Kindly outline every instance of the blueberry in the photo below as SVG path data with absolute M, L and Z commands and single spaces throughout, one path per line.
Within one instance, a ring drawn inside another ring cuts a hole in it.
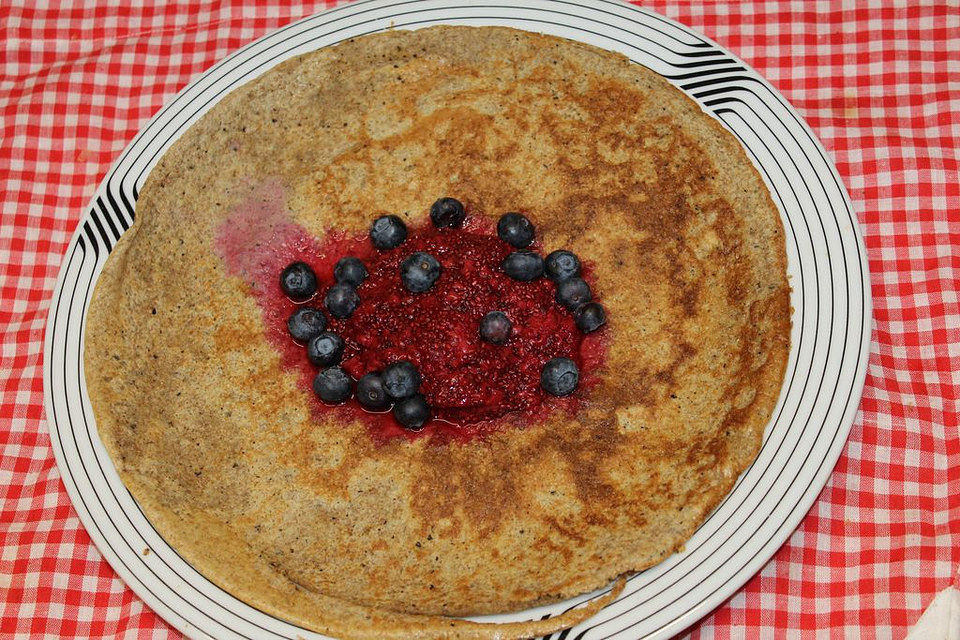
M 512 324 L 506 314 L 500 311 L 490 311 L 481 319 L 480 328 L 481 337 L 486 341 L 498 345 L 502 345 L 506 343 L 512 332 Z
M 345 347 L 345 342 L 342 337 L 337 334 L 329 332 L 323 332 L 310 340 L 307 345 L 307 355 L 309 360 L 314 364 L 320 366 L 329 366 L 337 364 L 341 361 Z
M 504 214 L 499 220 L 497 227 L 498 236 L 503 240 L 512 246 L 521 249 L 530 245 L 533 241 L 535 232 L 534 227 L 530 220 L 521 214 L 513 212 Z
M 415 366 L 408 361 L 399 361 L 386 367 L 383 372 L 382 377 L 388 395 L 397 400 L 409 398 L 418 392 L 422 381 L 421 375 Z
M 464 205 L 459 201 L 453 198 L 445 197 L 437 200 L 430 208 L 430 217 L 434 225 L 439 228 L 450 227 L 459 227 L 465 219 L 466 215 Z
M 371 226 L 370 233 L 370 238 L 372 243 L 377 249 L 386 250 L 393 249 L 397 247 L 405 241 L 407 237 L 407 228 L 403 221 L 397 216 L 392 214 L 382 216 L 376 219 Z
M 438 261 L 430 254 L 423 252 L 415 252 L 406 258 L 400 265 L 400 273 L 401 279 L 406 289 L 414 293 L 421 293 L 429 290 L 440 276 L 441 272 L 441 267 Z
M 579 371 L 573 360 L 565 357 L 559 357 L 549 360 L 544 366 L 541 373 L 541 385 L 547 393 L 558 397 L 569 395 L 576 389 L 579 379 Z
M 598 303 L 594 302 L 590 302 L 581 306 L 575 311 L 574 316 L 577 327 L 584 333 L 589 333 L 596 330 L 606 323 L 606 317 L 604 308 Z
M 330 288 L 325 297 L 325 305 L 330 314 L 335 318 L 342 319 L 349 318 L 354 312 L 359 304 L 359 297 L 354 287 L 348 284 L 342 283 L 337 283 Z
M 316 274 L 309 265 L 298 261 L 289 265 L 282 271 L 280 279 L 281 288 L 287 296 L 296 301 L 305 301 L 312 297 L 316 291 L 317 287 L 317 281 Z
M 336 282 L 347 284 L 357 287 L 365 280 L 368 275 L 368 271 L 362 261 L 355 257 L 344 257 L 339 260 L 335 266 L 334 271 L 334 278 Z
M 575 310 L 580 306 L 588 302 L 592 299 L 592 294 L 589 285 L 582 279 L 578 277 L 574 277 L 561 281 L 557 286 L 557 290 L 555 298 L 558 303 L 571 310 Z
M 300 307 L 294 311 L 288 319 L 287 325 L 290 334 L 297 342 L 306 343 L 312 338 L 322 332 L 326 328 L 327 322 L 326 316 L 318 309 L 311 307 Z
M 545 260 L 545 270 L 547 277 L 556 282 L 560 282 L 573 277 L 579 276 L 581 271 L 581 264 L 576 255 L 569 251 L 565 250 L 557 250 L 550 253 Z
M 331 404 L 339 404 L 344 402 L 351 396 L 351 378 L 342 368 L 335 366 L 323 370 L 318 373 L 314 379 L 313 384 L 313 389 L 315 393 L 324 403 Z
M 533 252 L 525 250 L 511 252 L 501 264 L 502 269 L 510 278 L 521 281 L 531 281 L 542 276 L 544 269 L 544 262 L 541 256 Z
M 365 408 L 372 411 L 382 411 L 389 408 L 392 402 L 385 389 L 382 376 L 377 373 L 368 373 L 360 378 L 357 384 L 356 393 L 359 403 Z
M 419 394 L 399 402 L 395 405 L 393 411 L 394 416 L 399 423 L 408 430 L 419 431 L 430 418 L 431 411 L 429 406 L 422 395 Z

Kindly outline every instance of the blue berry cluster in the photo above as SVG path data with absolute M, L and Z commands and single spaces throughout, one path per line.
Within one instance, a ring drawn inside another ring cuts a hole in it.
M 298 342 L 305 345 L 308 359 L 320 369 L 313 381 L 313 390 L 320 400 L 327 404 L 340 404 L 347 401 L 355 392 L 358 402 L 367 410 L 378 412 L 389 410 L 392 406 L 394 416 L 401 425 L 412 430 L 420 430 L 431 415 L 430 407 L 420 393 L 421 375 L 415 366 L 407 361 L 394 362 L 382 371 L 367 373 L 356 384 L 355 391 L 353 380 L 340 365 L 346 344 L 341 335 L 327 330 L 328 319 L 322 310 L 312 306 L 301 306 L 292 313 L 287 322 L 288 332 Z M 329 315 L 339 319 L 350 318 L 359 304 L 359 296 L 356 289 L 369 275 L 362 261 L 354 257 L 346 257 L 339 260 L 334 269 L 334 282 L 324 298 L 324 306 Z M 295 262 L 283 270 L 280 280 L 281 288 L 292 299 L 299 302 L 309 301 L 316 293 L 318 280 L 313 270 L 303 262 Z M 375 222 L 371 232 L 385 227 Z M 405 240 L 406 230 L 404 225 L 402 234 Z
M 351 377 L 340 367 L 346 345 L 344 339 L 338 334 L 327 330 L 328 319 L 322 310 L 314 306 L 300 306 L 289 316 L 287 324 L 290 335 L 298 342 L 305 346 L 308 359 L 321 369 L 313 381 L 314 392 L 325 403 L 338 404 L 346 401 L 353 393 Z M 334 284 L 328 289 L 323 302 L 327 313 L 334 318 L 347 319 L 354 313 L 360 302 L 357 287 L 366 279 L 368 272 L 362 261 L 354 257 L 344 257 L 339 260 L 334 269 Z M 280 285 L 285 294 L 296 302 L 307 302 L 317 294 L 318 278 L 310 266 L 302 262 L 294 262 L 283 270 L 280 277 Z
M 585 334 L 595 331 L 606 323 L 605 309 L 598 303 L 593 301 L 590 287 L 581 277 L 581 263 L 575 254 L 566 250 L 555 250 L 544 259 L 537 253 L 528 249 L 535 237 L 534 225 L 522 214 L 513 212 L 502 215 L 497 226 L 498 236 L 517 250 L 507 255 L 500 267 L 506 275 L 517 281 L 530 282 L 545 276 L 556 284 L 556 302 L 573 312 L 577 328 Z M 579 372 L 575 362 L 569 358 L 561 357 L 552 359 L 545 363 L 541 375 L 541 387 L 553 396 L 567 396 L 575 390 L 579 380 Z M 495 344 L 503 344 L 509 336 L 511 328 L 510 321 L 501 312 L 489 312 L 481 322 L 481 334 L 484 339 Z
M 312 306 L 302 306 L 292 313 L 287 324 L 290 335 L 298 342 L 305 345 L 308 359 L 320 369 L 313 381 L 313 390 L 321 401 L 328 404 L 341 404 L 355 394 L 359 403 L 369 411 L 384 411 L 392 408 L 394 416 L 401 425 L 412 430 L 419 430 L 431 418 L 431 409 L 419 390 L 423 378 L 415 366 L 407 361 L 395 362 L 381 371 L 367 373 L 355 384 L 347 372 L 340 366 L 346 345 L 344 339 L 334 332 L 326 331 L 328 319 L 322 310 Z M 357 257 L 344 257 L 339 260 L 334 269 L 334 283 L 328 290 L 323 301 L 327 314 L 338 319 L 349 319 L 361 303 L 357 289 L 369 275 L 366 266 Z M 414 252 L 400 264 L 400 279 L 410 293 L 427 292 L 441 276 L 441 265 L 435 257 L 425 252 Z M 280 277 L 281 289 L 295 302 L 307 302 L 317 294 L 318 280 L 312 268 L 304 262 L 294 262 L 284 269 Z M 405 223 L 396 215 L 383 215 L 371 224 L 369 236 L 374 247 L 383 251 L 395 249 L 406 241 L 408 233 Z M 431 207 L 430 216 L 436 227 L 459 227 L 465 219 L 465 209 L 460 202 L 452 198 L 441 198 Z
M 313 381 L 313 391 L 325 404 L 341 404 L 355 394 L 359 403 L 367 410 L 380 412 L 392 409 L 395 419 L 408 430 L 420 430 L 431 417 L 431 409 L 420 391 L 422 377 L 415 365 L 407 361 L 394 362 L 382 370 L 368 373 L 355 382 L 341 366 L 346 344 L 341 336 L 327 329 L 328 319 L 323 310 L 314 306 L 299 306 L 287 321 L 288 332 L 297 342 L 305 346 L 308 359 L 320 369 Z M 502 215 L 497 226 L 498 236 L 514 248 L 501 265 L 502 272 L 515 280 L 529 282 L 545 276 L 556 284 L 556 302 L 573 312 L 577 327 L 584 333 L 595 331 L 606 322 L 605 311 L 599 303 L 593 301 L 589 285 L 580 277 L 581 265 L 577 256 L 566 250 L 556 250 L 544 258 L 528 249 L 535 237 L 535 226 L 522 214 L 513 212 Z M 355 256 L 339 259 L 334 269 L 334 282 L 322 299 L 326 313 L 337 319 L 349 319 L 360 304 L 358 288 L 369 275 L 365 264 Z M 441 276 L 442 268 L 435 256 L 420 251 L 412 253 L 401 262 L 399 269 L 402 284 L 410 293 L 419 294 L 430 290 Z M 576 389 L 579 379 L 579 370 L 571 358 L 559 357 L 548 360 L 541 370 L 541 387 L 555 396 L 567 396 Z M 310 265 L 297 261 L 286 267 L 280 277 L 281 288 L 290 299 L 299 303 L 309 302 L 317 294 L 318 278 Z M 370 227 L 369 237 L 373 246 L 382 251 L 394 250 L 408 238 L 407 225 L 396 215 L 385 215 L 377 218 Z M 503 311 L 494 310 L 485 314 L 480 323 L 480 338 L 494 345 L 505 345 L 512 335 L 513 323 Z M 437 228 L 459 228 L 467 215 L 463 204 L 454 198 L 440 198 L 430 208 L 430 219 Z

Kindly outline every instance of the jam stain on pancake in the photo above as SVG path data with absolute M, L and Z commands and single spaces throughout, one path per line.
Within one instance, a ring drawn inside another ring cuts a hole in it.
M 316 304 L 333 283 L 335 263 L 347 256 L 361 259 L 370 275 L 357 287 L 361 302 L 351 318 L 330 318 L 327 330 L 341 335 L 347 343 L 341 367 L 355 380 L 403 359 L 413 362 L 423 375 L 422 393 L 435 415 L 420 432 L 403 429 L 388 413 L 366 411 L 355 398 L 338 407 L 327 406 L 310 394 L 314 412 L 344 412 L 344 419 L 362 419 L 379 442 L 398 437 L 432 436 L 444 441 L 464 441 L 499 428 L 508 415 L 512 424 L 524 424 L 558 410 L 574 416 L 591 384 L 589 373 L 602 363 L 605 350 L 604 332 L 587 335 L 578 330 L 573 313 L 554 302 L 556 285 L 545 277 L 526 283 L 506 276 L 500 266 L 514 248 L 498 237 L 492 221 L 474 210 L 459 228 L 438 228 L 425 219 L 411 226 L 407 241 L 395 249 L 383 251 L 373 247 L 366 236 L 332 231 L 321 241 L 283 215 L 281 187 L 267 184 L 255 197 L 239 206 L 218 230 L 216 248 L 231 274 L 247 281 L 260 306 L 267 337 L 281 355 L 284 367 L 298 371 L 304 389 L 309 389 L 316 370 L 287 331 L 287 319 L 301 304 Z M 443 274 L 426 293 L 412 293 L 403 286 L 399 273 L 401 261 L 418 250 L 438 257 Z M 550 358 L 570 358 L 585 378 L 577 393 L 563 399 L 550 396 L 541 387 L 541 369 Z M 298 260 L 312 267 L 320 282 L 316 295 L 309 300 L 293 301 L 281 290 L 276 277 L 285 265 Z M 480 323 L 488 311 L 504 311 L 514 326 L 505 345 L 491 344 L 481 338 Z

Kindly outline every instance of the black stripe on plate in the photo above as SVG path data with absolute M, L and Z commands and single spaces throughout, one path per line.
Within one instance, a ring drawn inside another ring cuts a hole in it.
M 118 190 L 119 195 L 122 202 L 122 207 L 117 201 L 112 190 L 108 188 L 105 190 L 107 198 L 110 204 L 115 212 L 117 217 L 123 226 L 124 230 L 128 229 L 135 219 L 135 212 L 133 207 L 127 200 L 122 190 Z
M 102 198 L 98 196 L 96 199 L 96 204 L 100 214 L 100 220 L 101 218 L 109 229 L 113 244 L 119 240 L 121 234 L 120 225 L 114 223 L 113 218 L 111 214 L 111 210 L 107 207 Z
M 103 215 L 103 219 L 109 228 L 114 241 L 118 241 L 121 233 L 119 229 L 120 225 L 115 224 L 112 218 L 113 217 L 108 209 L 104 204 L 101 198 L 97 198 L 97 202 Z
M 107 233 L 102 222 L 100 213 L 95 209 L 91 209 L 88 214 L 90 220 L 96 228 L 108 254 L 112 250 L 113 242 Z
M 668 79 L 676 81 L 701 77 L 723 73 L 742 72 L 748 71 L 742 66 L 734 65 L 734 66 L 715 68 L 709 68 L 697 71 L 680 74 L 661 74 Z
M 88 211 L 87 220 L 84 221 L 82 226 L 83 232 L 86 236 L 89 243 L 94 253 L 95 259 L 99 259 L 99 249 L 97 240 L 90 222 L 90 215 Z M 85 251 L 84 247 L 80 248 Z
M 680 85 L 686 91 L 691 92 L 695 89 L 702 87 L 719 84 L 738 82 L 756 82 L 758 81 L 747 76 L 739 75 L 738 76 L 716 77 Z M 700 96 L 695 93 L 694 95 Z

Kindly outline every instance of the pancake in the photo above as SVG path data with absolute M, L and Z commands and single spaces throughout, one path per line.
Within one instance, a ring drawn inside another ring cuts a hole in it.
M 161 535 L 202 574 L 256 608 L 337 637 L 527 637 L 573 625 L 602 605 L 527 625 L 483 625 L 450 617 L 517 610 L 596 590 L 623 575 L 650 567 L 680 548 L 755 457 L 779 393 L 789 352 L 790 314 L 783 228 L 765 185 L 732 135 L 660 76 L 613 53 L 567 40 L 510 29 L 439 26 L 414 32 L 394 31 L 358 38 L 286 61 L 225 97 L 176 142 L 152 171 L 137 201 L 137 220 L 116 246 L 97 283 L 86 324 L 85 373 L 100 435 L 123 480 Z M 348 412 L 314 410 L 311 390 L 273 342 L 250 270 L 294 226 L 321 242 L 344 234 L 364 238 L 373 217 L 392 212 L 420 229 L 434 199 L 458 197 L 476 219 L 494 221 L 505 211 L 524 211 L 536 225 L 540 251 L 571 249 L 589 266 L 590 282 L 608 312 L 600 357 L 572 404 L 521 422 L 507 415 L 479 438 L 377 438 L 363 419 Z M 219 242 L 229 230 L 247 243 L 241 248 Z

